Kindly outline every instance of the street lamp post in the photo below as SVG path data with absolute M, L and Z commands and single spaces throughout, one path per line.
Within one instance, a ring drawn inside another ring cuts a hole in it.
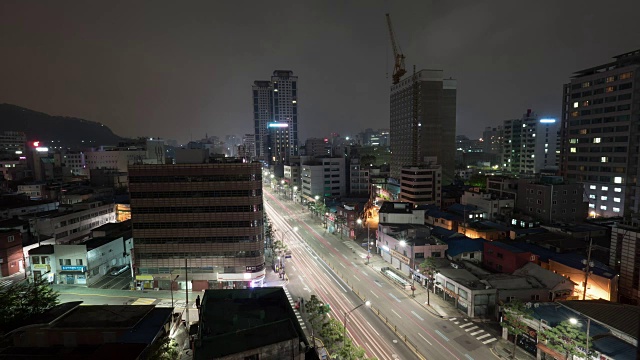
M 586 358 L 589 359 L 589 341 L 590 327 L 591 319 L 587 317 L 586 339 L 586 347 L 585 351 L 586 355 Z M 572 325 L 576 325 L 580 322 L 575 318 L 570 318 L 569 321 Z
M 175 281 L 176 281 L 179 276 L 180 275 L 176 275 L 176 277 L 171 280 L 170 288 L 171 292 L 171 298 L 172 310 L 174 307 L 173 288 L 173 285 Z M 173 309 L 172 311 L 174 311 Z
M 368 307 L 372 306 L 370 301 L 366 301 L 365 303 L 362 303 L 357 306 L 344 314 L 343 327 L 343 349 L 346 342 L 347 323 L 347 319 L 350 314 L 362 306 L 365 305 Z
M 366 264 L 368 265 L 370 260 L 371 254 L 371 247 L 372 243 L 370 240 L 370 228 L 368 225 L 368 220 L 363 223 L 366 225 L 367 229 L 367 255 Z M 363 224 L 362 220 L 358 218 L 357 223 L 359 224 Z
M 297 186 L 293 186 L 291 196 L 292 201 L 296 202 L 295 201 L 294 193 L 297 193 L 298 188 Z

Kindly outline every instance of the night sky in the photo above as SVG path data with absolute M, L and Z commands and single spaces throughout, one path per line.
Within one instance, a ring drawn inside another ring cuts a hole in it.
M 367 127 L 386 129 L 389 125 L 389 84 L 392 65 L 390 44 L 384 14 L 390 11 L 397 38 L 407 58 L 407 68 L 443 68 L 446 76 L 458 79 L 458 134 L 479 137 L 483 128 L 520 115 L 529 107 L 546 116 L 559 117 L 562 85 L 572 72 L 607 62 L 614 56 L 640 48 L 640 0 L 611 1 L 377 1 L 88 1 L 2 1 L 0 8 L 0 101 L 56 115 L 69 115 L 102 122 L 121 136 L 156 136 L 183 141 L 214 135 L 253 133 L 251 86 L 254 80 L 268 79 L 274 69 L 289 69 L 299 76 L 300 139 L 337 132 L 347 136 Z

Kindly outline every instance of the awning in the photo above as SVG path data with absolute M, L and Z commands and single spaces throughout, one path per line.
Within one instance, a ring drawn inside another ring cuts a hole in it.
M 136 280 L 143 281 L 153 281 L 154 279 L 155 278 L 151 275 L 136 275 Z
M 62 275 L 85 275 L 85 273 L 81 271 L 60 271 L 59 274 Z

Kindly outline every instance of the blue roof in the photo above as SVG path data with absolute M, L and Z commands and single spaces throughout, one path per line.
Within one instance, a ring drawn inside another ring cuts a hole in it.
M 128 343 L 136 343 L 151 344 L 159 333 L 160 333 L 165 324 L 169 322 L 173 308 L 154 308 L 140 321 L 131 329 L 120 336 L 117 342 Z
M 443 211 L 436 209 L 426 210 L 426 214 L 432 217 L 437 218 L 442 218 L 447 220 L 462 221 L 462 216 Z
M 465 236 L 464 237 L 454 238 L 444 241 L 448 244 L 447 254 L 451 256 L 456 256 L 463 253 L 483 251 L 485 240 L 483 239 L 472 239 Z
M 492 240 L 491 245 L 501 248 L 508 251 L 512 253 L 521 253 L 526 252 L 526 251 L 514 246 L 498 241 L 493 241 Z
M 575 269 L 583 269 L 582 259 L 586 259 L 584 255 L 573 253 L 557 253 L 534 244 L 519 242 L 517 243 L 513 243 L 512 245 L 518 248 L 532 253 L 538 255 L 541 261 L 546 262 L 552 260 Z M 604 264 L 596 260 L 592 259 L 594 266 L 589 269 L 596 275 L 608 278 L 612 278 L 617 275 L 616 271 Z
M 453 230 L 449 230 L 438 226 L 434 226 L 431 230 L 431 235 L 439 239 L 444 241 L 449 238 L 458 234 L 457 232 Z
M 591 343 L 593 344 L 593 348 L 602 353 L 608 356 L 617 360 L 632 360 L 636 359 L 636 348 L 632 345 L 614 336 L 610 335 L 593 339 Z
M 466 212 L 470 212 L 478 210 L 477 206 L 471 205 L 464 205 L 456 203 L 456 204 L 451 205 L 447 210 L 451 212 L 453 212 L 460 215 L 460 214 L 464 214 Z

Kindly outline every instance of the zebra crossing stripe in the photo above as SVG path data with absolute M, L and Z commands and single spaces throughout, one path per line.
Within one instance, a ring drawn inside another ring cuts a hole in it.
M 460 328 L 463 328 L 474 324 L 470 322 L 469 322 L 467 323 L 466 323 L 462 325 L 460 325 Z
M 487 334 L 477 337 L 478 340 L 480 340 L 489 336 L 490 336 L 490 334 Z
M 484 332 L 484 330 L 481 330 L 474 332 L 470 334 L 470 335 L 474 336 L 480 333 Z
M 472 327 L 465 329 L 465 332 L 467 332 L 478 329 L 480 327 L 476 326 L 472 326 Z
M 492 342 L 497 340 L 496 338 L 492 338 L 488 340 L 483 342 L 483 344 L 488 344 Z

